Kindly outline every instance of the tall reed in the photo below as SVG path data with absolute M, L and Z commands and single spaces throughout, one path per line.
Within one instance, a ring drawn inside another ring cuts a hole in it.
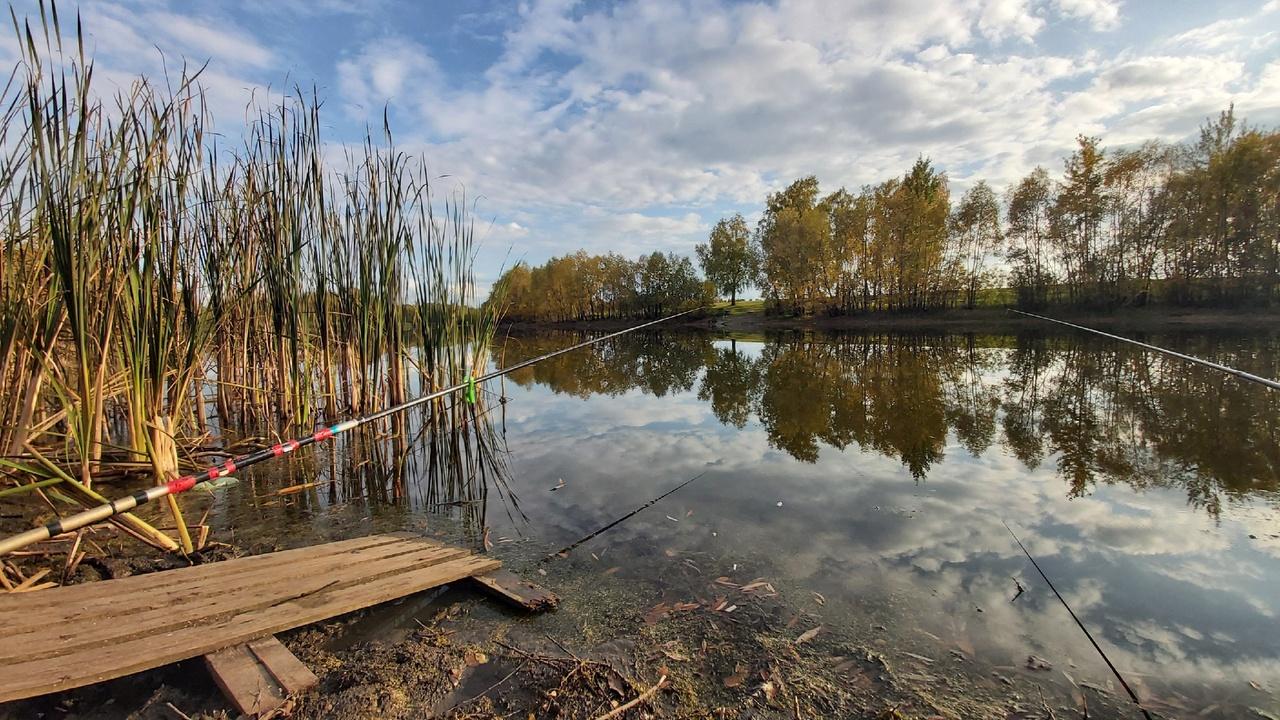
M 183 69 L 175 82 L 154 83 L 143 77 L 105 102 L 99 94 L 79 23 L 66 45 L 54 5 L 42 5 L 39 25 L 13 19 L 22 57 L 4 93 L 0 132 L 0 353 L 0 449 L 6 486 L 45 492 L 34 480 L 56 483 L 78 502 L 93 502 L 102 478 L 138 474 L 155 483 L 201 464 L 195 449 L 215 443 L 267 442 L 403 400 L 411 393 L 455 383 L 482 369 L 495 327 L 494 310 L 477 310 L 471 266 L 475 252 L 469 209 L 460 195 L 444 200 L 445 213 L 436 215 L 425 161 L 397 150 L 388 124 L 347 149 L 341 170 L 327 166 L 318 94 L 299 90 L 251 105 L 239 141 L 216 140 L 196 72 Z M 498 440 L 483 417 L 484 398 L 476 404 L 440 402 L 425 409 L 413 428 L 425 428 L 437 472 L 454 486 L 477 474 L 475 462 L 493 463 Z M 169 505 L 180 534 L 177 541 L 135 517 L 121 519 L 128 531 L 160 547 L 193 550 L 177 500 Z M 400 419 L 391 428 L 398 443 L 409 442 L 409 424 Z

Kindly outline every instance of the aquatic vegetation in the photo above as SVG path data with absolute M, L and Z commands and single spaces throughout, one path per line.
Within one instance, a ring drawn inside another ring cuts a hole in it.
M 98 483 L 125 477 L 152 484 L 208 464 L 208 456 L 277 440 L 459 382 L 485 366 L 500 304 L 478 310 L 471 267 L 476 253 L 470 205 L 460 192 L 437 200 L 423 159 L 399 151 L 386 124 L 334 164 L 320 129 L 320 99 L 313 90 L 266 97 L 250 106 L 238 143 L 213 132 L 197 69 L 185 68 L 159 82 L 142 77 L 107 99 L 85 50 L 83 29 L 65 33 L 54 6 L 43 7 L 38 21 L 14 21 L 21 58 L 4 92 L 0 136 L 0 221 L 3 225 L 0 275 L 0 435 L 7 500 L 25 500 L 30 492 L 51 501 L 99 502 Z M 441 399 L 423 408 L 412 424 L 432 449 L 427 475 L 455 489 L 495 471 L 497 439 L 486 417 L 483 395 L 470 404 Z M 190 552 L 195 546 L 176 498 L 168 499 L 177 538 L 127 514 L 118 519 L 131 533 L 159 547 Z M 379 442 L 410 443 L 408 419 L 397 418 Z

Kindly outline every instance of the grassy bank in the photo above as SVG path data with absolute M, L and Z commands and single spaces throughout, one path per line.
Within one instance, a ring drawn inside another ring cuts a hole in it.
M 699 315 L 674 321 L 668 326 L 745 333 L 798 330 L 843 330 L 975 332 L 998 333 L 1037 330 L 1047 332 L 1071 332 L 1052 323 L 1016 314 L 1005 306 L 997 305 L 919 312 L 876 312 L 845 315 L 794 315 L 769 313 L 764 300 L 740 300 L 734 306 L 723 300 Z M 1124 308 L 1111 311 L 1094 311 L 1065 308 L 1042 310 L 1038 314 L 1092 327 L 1140 332 L 1225 329 L 1242 331 L 1280 326 L 1280 308 L 1192 308 L 1168 306 L 1148 306 L 1140 308 Z M 534 323 L 526 322 L 502 324 L 505 331 L 523 332 L 547 329 L 589 331 L 611 331 L 628 327 L 635 323 L 623 320 L 589 320 L 583 321 Z

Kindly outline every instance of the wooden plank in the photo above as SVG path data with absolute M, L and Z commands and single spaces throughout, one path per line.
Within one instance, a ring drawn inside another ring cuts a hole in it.
M 160 607 L 123 618 L 90 619 L 58 627 L 56 636 L 27 633 L 21 636 L 21 642 L 8 643 L 0 649 L 0 662 L 35 659 L 60 655 L 113 643 L 120 639 L 138 635 L 154 635 L 179 627 L 209 622 L 229 613 L 242 613 L 274 606 L 291 599 L 331 587 L 341 587 L 375 580 L 382 575 L 427 567 L 467 555 L 468 551 L 459 548 L 420 546 L 416 552 L 369 561 L 327 559 L 328 566 L 321 568 L 310 566 L 297 573 L 283 571 L 272 586 L 252 585 L 242 588 L 224 588 L 222 592 L 192 594 Z
M 270 712 L 284 702 L 285 693 L 274 677 L 245 643 L 205 655 L 205 661 L 212 677 L 223 693 L 239 713 L 253 717 Z
M 504 569 L 500 569 L 492 573 L 470 577 L 469 581 L 487 592 L 516 606 L 529 611 L 537 612 L 556 609 L 560 600 L 555 594 Z
M 407 572 L 393 572 L 376 580 L 342 586 L 331 586 L 264 608 L 231 614 L 213 621 L 178 628 L 154 635 L 129 637 L 115 643 L 81 650 L 64 655 L 14 663 L 3 667 L 4 682 L 0 686 L 0 703 L 103 681 L 211 652 L 269 634 L 316 622 L 474 575 L 492 572 L 500 567 L 500 561 L 482 557 L 469 556 Z
M 415 567 L 430 561 L 442 561 L 465 554 L 465 550 L 415 540 L 351 551 L 338 559 L 331 557 L 304 560 L 282 568 L 269 568 L 241 579 L 233 576 L 195 583 L 189 588 L 172 588 L 141 602 L 97 603 L 60 616 L 54 610 L 41 607 L 40 614 L 46 619 L 43 626 L 12 632 L 12 641 L 0 647 L 0 663 L 29 654 L 28 643 L 39 642 L 46 645 L 49 652 L 122 635 L 160 631 L 177 622 L 197 622 L 221 612 L 272 602 L 318 587 L 317 583 L 342 582 L 373 576 L 386 570 Z M 0 627 L 4 627 L 7 613 L 0 613 Z M 112 608 L 115 604 L 128 606 L 127 612 Z M 60 619 L 50 626 L 50 618 Z
M 281 705 L 287 697 L 293 696 L 316 685 L 319 679 L 272 635 L 257 640 L 223 649 L 205 656 L 205 661 L 215 682 L 238 712 L 253 717 L 268 713 Z
M 292 696 L 314 687 L 319 682 L 317 676 L 274 636 L 264 638 L 247 643 L 249 649 L 274 677 L 286 694 Z
M 272 568 L 284 567 L 308 558 L 332 557 L 363 548 L 400 543 L 409 540 L 441 546 L 438 542 L 404 533 L 393 533 L 359 538 L 193 566 L 80 585 L 66 586 L 42 592 L 42 608 L 49 612 L 84 606 L 98 600 L 108 600 L 112 603 L 128 602 L 130 598 L 144 598 L 155 593 L 176 588 L 190 588 L 201 582 L 219 578 L 238 577 L 251 572 L 264 572 Z M 9 610 L 27 610 L 29 601 L 19 597 L 0 594 L 0 616 L 5 616 Z M 19 622 L 24 618 L 15 617 Z

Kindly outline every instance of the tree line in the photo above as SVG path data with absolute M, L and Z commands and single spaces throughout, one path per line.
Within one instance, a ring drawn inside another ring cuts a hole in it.
M 1173 145 L 1153 141 L 1118 149 L 1105 149 L 1097 137 L 1080 136 L 1058 179 L 1039 166 L 1000 195 L 985 181 L 978 181 L 953 203 L 947 176 L 921 156 L 904 175 L 852 191 L 841 188 L 823 196 L 816 176 L 804 177 L 767 196 L 761 218 L 752 229 L 741 213 L 721 219 L 695 252 L 708 286 L 734 303 L 744 289 L 756 286 L 774 311 L 839 313 L 918 310 L 1014 303 L 1025 308 L 1065 305 L 1096 308 L 1146 305 L 1269 304 L 1280 290 L 1280 133 L 1246 126 L 1230 108 L 1203 125 L 1195 141 Z M 505 274 L 497 286 L 508 293 L 511 317 L 550 320 L 645 316 L 706 301 L 712 291 L 701 284 L 689 259 L 656 253 L 631 262 L 616 255 L 591 256 L 581 252 L 532 268 L 520 265 Z
M 709 304 L 715 301 L 715 288 L 699 276 L 690 258 L 674 254 L 655 252 L 632 261 L 618 254 L 592 255 L 580 250 L 575 254 L 552 258 L 542 265 L 532 267 L 522 262 L 507 270 L 495 284 L 490 302 L 499 302 L 507 319 L 537 321 L 568 321 L 613 318 L 655 318 L 680 310 Z
M 862 310 L 923 309 L 978 305 L 983 292 L 1009 286 L 1013 295 L 1004 299 L 1028 308 L 1059 304 L 1096 307 L 1147 304 L 1268 303 L 1275 298 L 1280 272 L 1280 133 L 1246 127 L 1229 109 L 1202 127 L 1197 142 L 1168 145 L 1153 141 L 1124 149 L 1105 150 L 1099 138 L 1081 136 L 1056 181 L 1040 166 L 1012 186 L 1002 200 L 986 182 L 980 180 L 952 204 L 946 176 L 921 157 L 904 176 L 862 188 L 856 195 L 843 188 L 821 197 L 816 177 L 805 177 L 769 197 L 754 234 L 758 262 L 756 280 L 764 295 L 780 307 L 804 311 L 852 312 Z

